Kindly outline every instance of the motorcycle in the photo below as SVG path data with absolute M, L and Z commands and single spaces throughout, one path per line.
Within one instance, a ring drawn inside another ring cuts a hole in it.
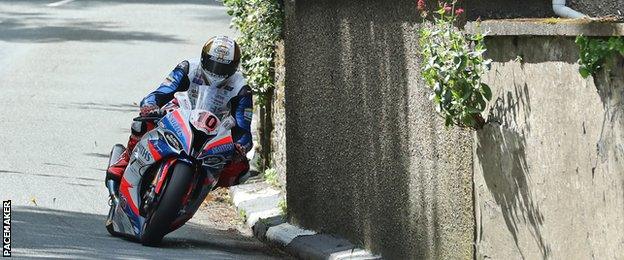
M 159 244 L 165 235 L 184 225 L 195 213 L 209 192 L 215 188 L 221 171 L 228 162 L 232 160 L 235 150 L 231 129 L 235 124 L 235 119 L 228 115 L 220 119 L 210 111 L 207 105 L 210 97 L 208 86 L 200 86 L 194 103 L 187 92 L 177 92 L 174 96 L 174 103 L 163 116 L 138 117 L 134 121 L 150 121 L 156 123 L 156 127 L 144 135 L 133 150 L 127 167 L 119 184 L 109 179 L 106 184 L 111 198 L 109 214 L 106 223 L 106 228 L 112 236 L 123 236 L 140 241 L 144 245 L 153 246 Z M 112 149 L 109 160 L 109 166 L 116 161 L 125 148 L 120 144 L 115 144 Z

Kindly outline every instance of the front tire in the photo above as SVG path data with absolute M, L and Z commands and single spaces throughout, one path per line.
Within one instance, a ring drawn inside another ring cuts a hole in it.
M 184 163 L 177 163 L 171 174 L 170 172 L 170 178 L 163 192 L 158 205 L 148 220 L 141 238 L 141 244 L 148 246 L 157 246 L 168 232 L 171 225 L 176 218 L 181 206 L 181 202 L 186 193 L 193 178 L 193 172 L 192 167 Z

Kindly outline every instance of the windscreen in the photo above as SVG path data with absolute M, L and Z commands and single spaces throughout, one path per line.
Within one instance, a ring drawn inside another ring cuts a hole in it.
M 194 107 L 194 109 L 210 111 L 210 93 L 210 87 L 205 85 L 199 85 L 197 88 L 198 95 Z

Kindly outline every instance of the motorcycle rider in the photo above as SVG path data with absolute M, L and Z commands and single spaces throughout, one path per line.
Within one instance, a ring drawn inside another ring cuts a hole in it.
M 235 118 L 236 126 L 232 128 L 232 135 L 235 141 L 236 152 L 233 161 L 226 165 L 220 175 L 217 186 L 226 187 L 237 184 L 239 176 L 249 170 L 249 163 L 245 155 L 253 146 L 250 127 L 253 113 L 252 92 L 244 77 L 238 68 L 240 62 L 241 52 L 239 45 L 232 39 L 226 36 L 218 36 L 210 39 L 204 44 L 200 58 L 185 60 L 179 63 L 160 85 L 157 89 L 146 96 L 140 103 L 140 117 L 148 116 L 160 113 L 161 108 L 172 100 L 176 92 L 187 91 L 193 104 L 197 98 L 197 88 L 201 85 L 207 85 L 218 90 L 210 93 L 216 93 L 210 99 L 209 105 L 211 112 L 221 119 L 228 114 Z M 112 179 L 119 183 L 126 168 L 131 158 L 133 149 L 144 134 L 155 127 L 154 123 L 138 122 L 133 122 L 127 147 L 116 162 L 110 165 L 107 171 L 106 181 Z

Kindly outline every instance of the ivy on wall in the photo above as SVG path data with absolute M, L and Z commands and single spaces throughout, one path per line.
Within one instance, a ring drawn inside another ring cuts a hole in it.
M 605 62 L 607 58 L 618 54 L 624 56 L 624 37 L 594 38 L 583 36 L 577 36 L 575 43 L 579 46 L 580 56 L 579 63 L 580 65 L 579 72 L 583 78 L 587 78 L 589 76 L 594 74 L 604 67 Z
M 455 1 L 451 4 L 440 3 L 439 9 L 431 15 L 433 22 L 431 26 L 423 25 L 419 31 L 419 42 L 422 58 L 421 69 L 425 84 L 433 90 L 431 98 L 435 104 L 436 111 L 444 117 L 446 126 L 456 125 L 462 127 L 470 127 L 476 129 L 481 129 L 486 122 L 480 114 L 486 109 L 486 103 L 493 97 L 489 86 L 481 81 L 482 75 L 490 69 L 491 60 L 484 59 L 483 55 L 486 50 L 483 34 L 479 33 L 469 36 L 455 26 L 458 17 L 462 15 L 463 9 L 455 7 Z M 429 17 L 424 0 L 418 0 L 418 7 L 424 20 Z
M 267 93 L 273 89 L 274 85 L 274 61 L 275 44 L 281 37 L 281 33 L 283 21 L 283 9 L 278 0 L 223 0 L 223 4 L 226 6 L 228 15 L 232 17 L 232 26 L 240 31 L 241 35 L 238 40 L 242 50 L 241 63 L 242 69 L 246 76 L 249 84 L 257 95 L 260 106 L 265 106 L 267 101 Z

